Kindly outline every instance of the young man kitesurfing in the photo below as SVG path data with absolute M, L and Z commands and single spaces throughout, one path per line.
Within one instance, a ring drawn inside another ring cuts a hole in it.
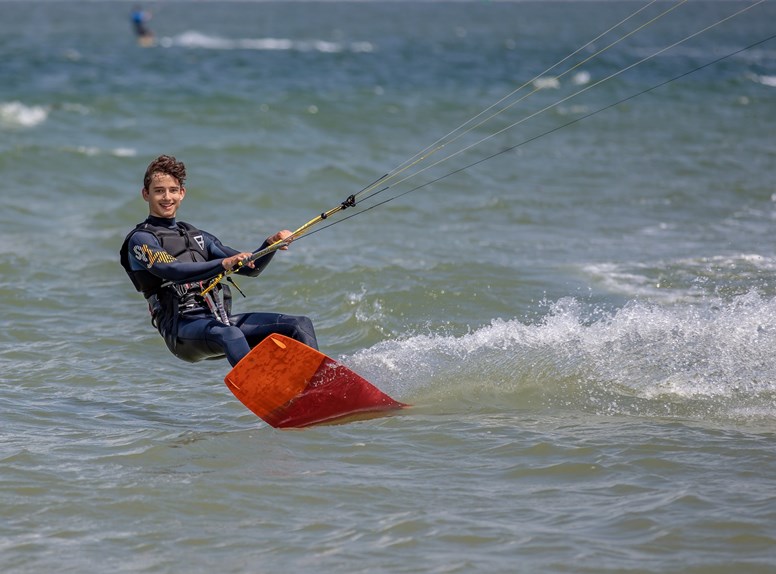
M 252 253 L 238 251 L 221 243 L 215 236 L 176 219 L 177 212 L 186 193 L 185 186 L 186 170 L 183 163 L 168 155 L 162 155 L 149 164 L 144 176 L 142 196 L 149 206 L 149 216 L 128 234 L 120 250 L 121 263 L 135 287 L 147 300 L 153 324 L 164 338 L 168 347 L 177 357 L 190 362 L 225 356 L 232 366 L 236 365 L 251 349 L 272 333 L 283 334 L 316 349 L 318 344 L 310 318 L 276 313 L 257 313 L 231 314 L 231 295 L 229 287 L 220 283 L 209 289 L 211 279 L 234 268 L 239 275 L 255 277 L 262 272 L 274 256 L 274 251 L 251 262 Z M 292 240 L 290 231 L 282 230 L 267 238 L 259 250 L 279 242 Z

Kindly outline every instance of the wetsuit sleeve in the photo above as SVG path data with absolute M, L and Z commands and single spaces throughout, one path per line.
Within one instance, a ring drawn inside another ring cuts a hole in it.
M 223 258 L 234 255 L 240 252 L 222 244 L 219 240 L 210 234 L 203 232 L 209 252 L 212 256 Z M 275 251 L 260 258 L 254 262 L 254 269 L 246 266 L 236 272 L 240 275 L 254 277 L 260 274 L 267 266 L 274 256 Z M 253 252 L 256 253 L 270 245 L 265 241 L 259 249 Z
M 255 266 L 253 269 L 247 268 L 240 271 L 246 271 L 242 274 L 254 277 L 260 274 L 267 266 L 273 258 L 277 252 L 275 251 L 258 259 L 254 262 Z M 270 245 L 269 243 L 265 241 L 260 248 L 253 252 L 255 253 L 264 249 Z
M 166 281 L 179 282 L 195 282 L 211 278 L 223 270 L 222 263 L 223 257 L 229 255 L 222 255 L 205 262 L 181 262 L 173 257 L 163 249 L 154 235 L 143 231 L 138 231 L 131 236 L 128 246 L 130 266 L 132 270 L 142 270 L 147 271 Z M 208 236 L 211 240 L 215 238 Z

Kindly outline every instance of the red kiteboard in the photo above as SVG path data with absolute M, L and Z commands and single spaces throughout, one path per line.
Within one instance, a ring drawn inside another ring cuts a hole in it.
M 275 428 L 298 428 L 324 423 L 341 422 L 371 418 L 408 406 L 389 397 L 359 375 L 316 350 L 286 336 L 274 334 L 266 338 L 238 363 L 225 377 L 226 385 L 242 403 L 258 416 Z

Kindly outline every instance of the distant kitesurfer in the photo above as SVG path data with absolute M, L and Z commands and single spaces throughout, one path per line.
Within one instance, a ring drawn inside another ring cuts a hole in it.
M 149 45 L 153 43 L 154 35 L 147 26 L 147 23 L 152 17 L 150 12 L 146 11 L 141 6 L 135 6 L 131 13 L 131 20 L 138 42 L 142 45 Z
M 176 219 L 176 214 L 186 193 L 185 186 L 186 170 L 183 163 L 168 155 L 162 155 L 149 164 L 144 176 L 142 196 L 149 206 L 149 216 L 128 234 L 120 250 L 121 263 L 136 288 L 147 300 L 153 324 L 164 338 L 168 347 L 177 357 L 190 362 L 226 356 L 232 367 L 264 338 L 273 333 L 283 334 L 317 349 L 317 342 L 312 322 L 308 317 L 271 313 L 257 313 L 231 314 L 231 293 L 229 287 L 221 284 L 203 294 L 211 279 L 222 272 L 239 266 L 252 255 L 223 245 L 215 236 Z M 236 273 L 242 276 L 256 276 L 264 270 L 274 256 L 273 252 L 252 262 L 245 263 Z M 266 238 L 260 249 L 281 241 L 291 241 L 291 231 L 282 230 Z

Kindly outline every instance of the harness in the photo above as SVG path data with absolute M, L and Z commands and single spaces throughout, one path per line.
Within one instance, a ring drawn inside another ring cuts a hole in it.
M 151 317 L 151 323 L 161 334 L 171 352 L 186 360 L 192 359 L 177 352 L 177 328 L 179 315 L 209 312 L 219 322 L 229 325 L 229 316 L 231 309 L 231 292 L 229 287 L 221 284 L 203 295 L 202 293 L 206 286 L 203 282 L 189 283 L 174 283 L 165 281 L 146 270 L 133 270 L 130 265 L 129 242 L 134 233 L 142 231 L 152 234 L 157 240 L 164 251 L 161 257 L 170 257 L 169 261 L 176 260 L 203 262 L 208 260 L 203 232 L 188 223 L 176 222 L 176 228 L 160 226 L 147 220 L 137 225 L 126 237 L 120 250 L 121 263 L 137 291 L 141 292 L 146 299 Z M 141 258 L 148 257 L 148 253 L 137 253 Z

